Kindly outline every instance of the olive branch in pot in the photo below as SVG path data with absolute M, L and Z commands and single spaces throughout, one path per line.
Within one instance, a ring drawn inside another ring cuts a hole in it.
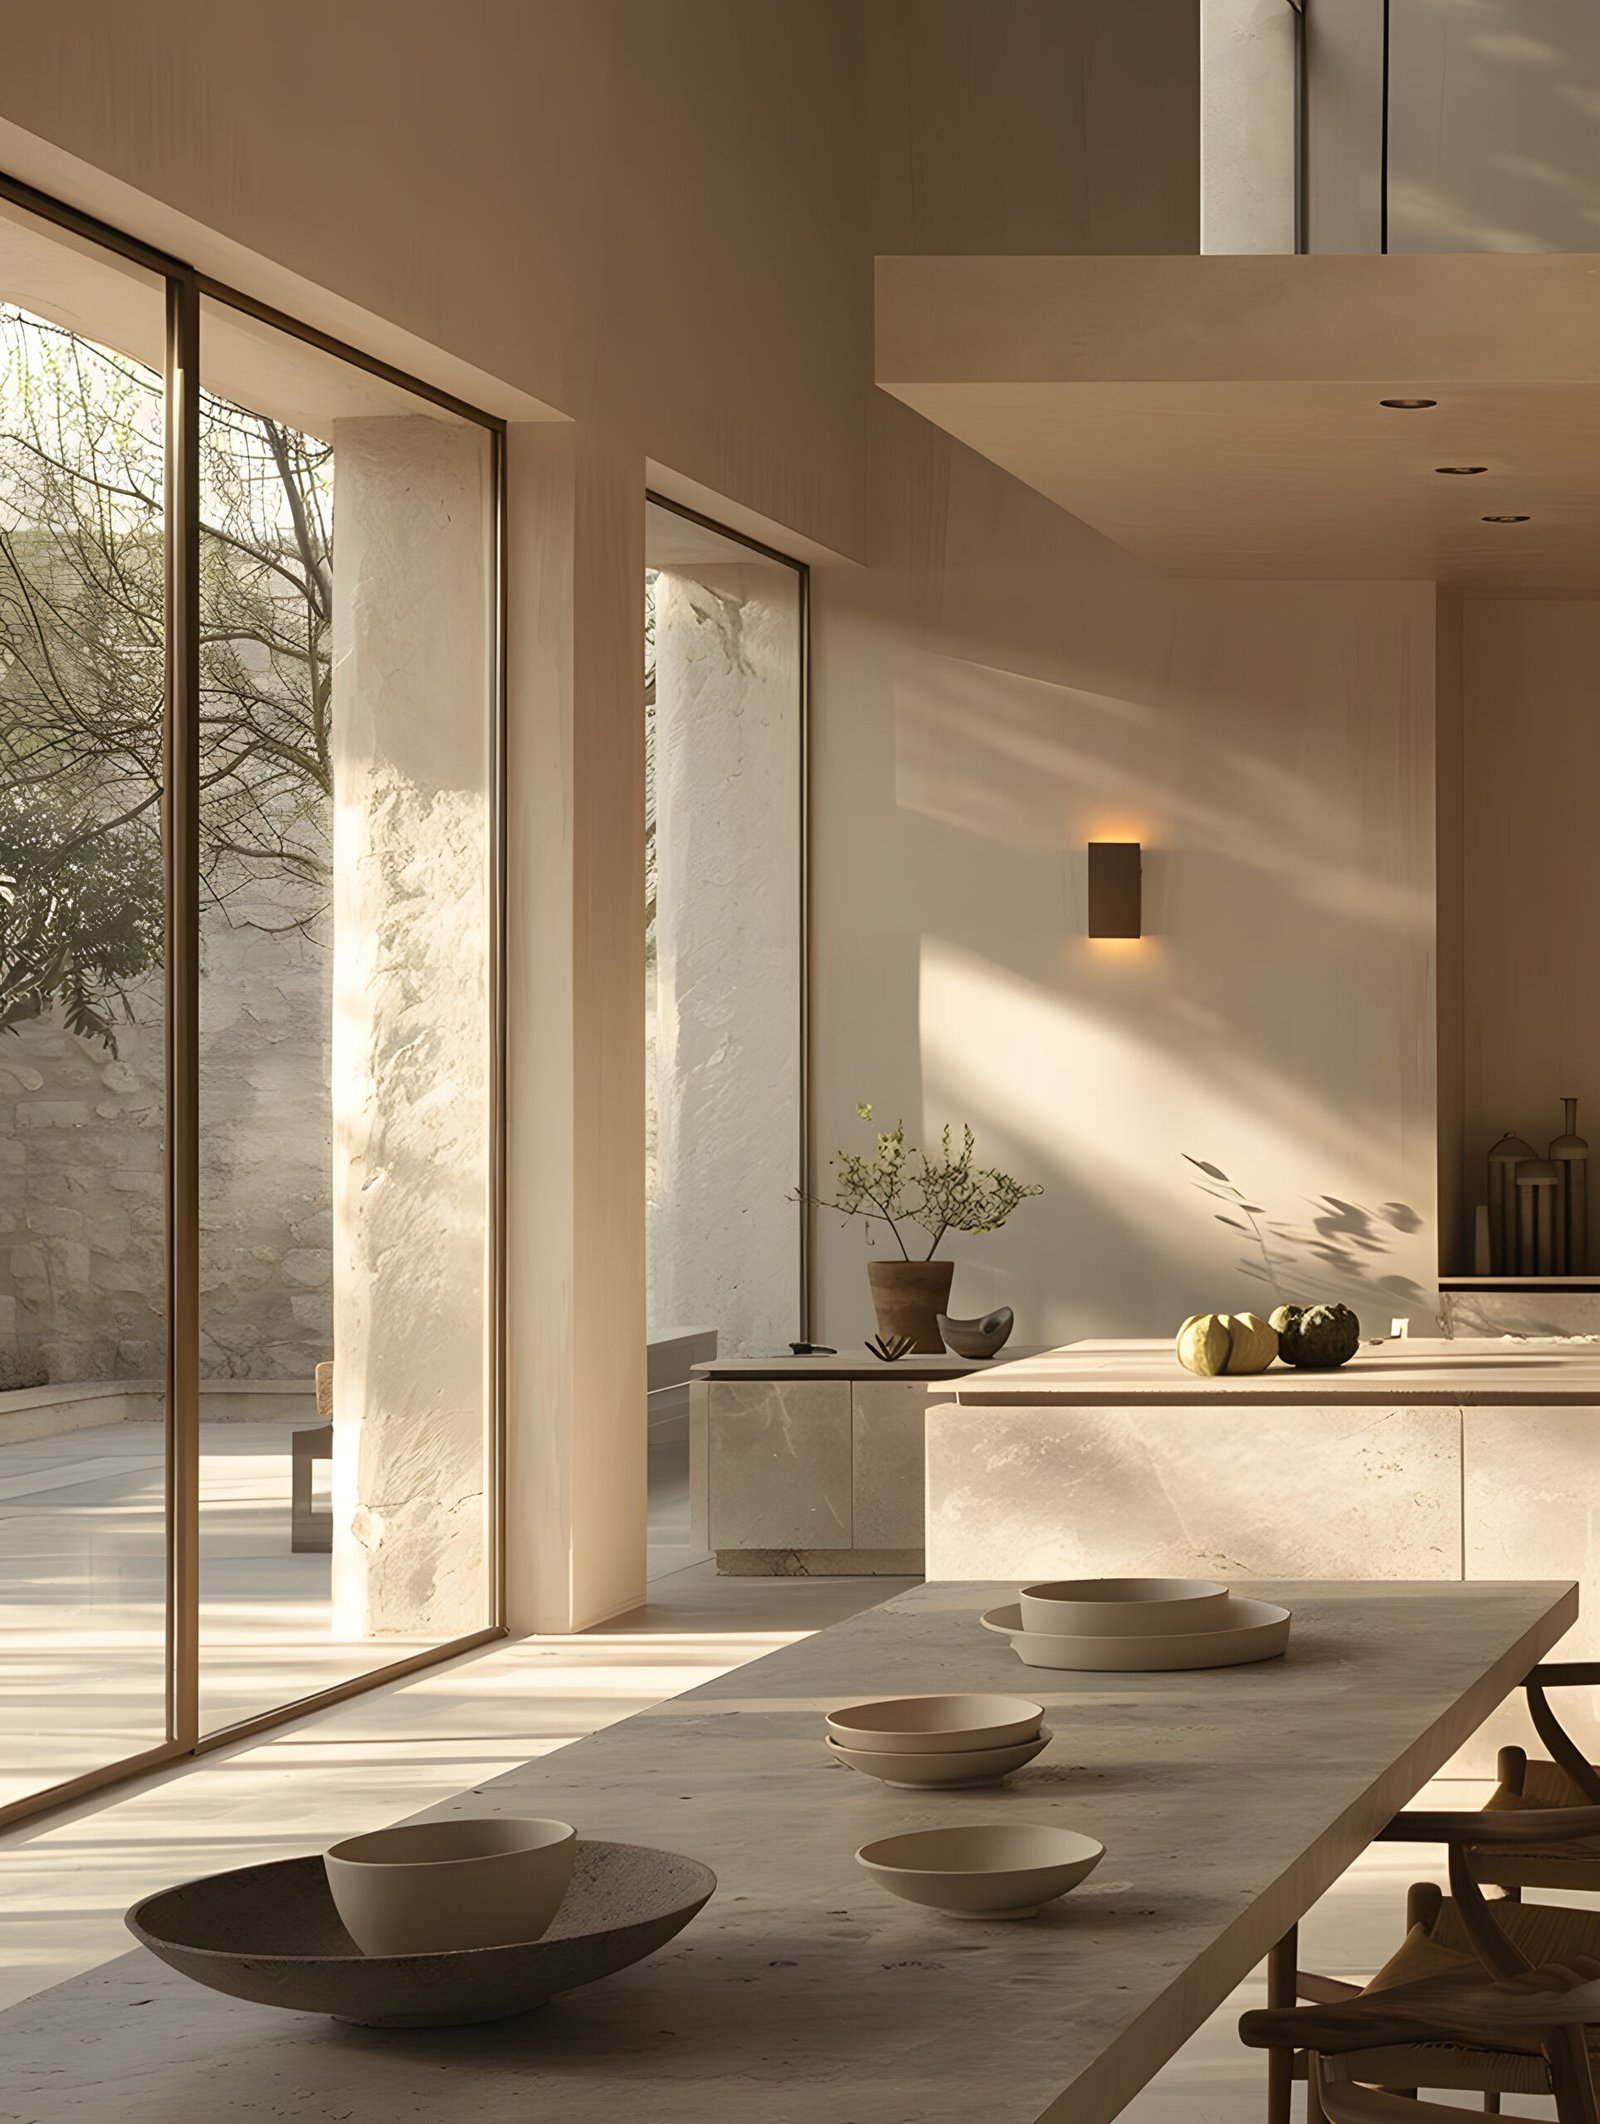
M 1023 1200 L 1043 1193 L 1041 1185 L 1025 1184 L 1001 1170 L 974 1165 L 975 1136 L 971 1126 L 963 1123 L 959 1148 L 951 1126 L 944 1127 L 936 1153 L 907 1145 L 903 1120 L 877 1133 L 875 1154 L 861 1155 L 842 1150 L 831 1161 L 836 1175 L 832 1197 L 801 1189 L 798 1198 L 845 1216 L 886 1224 L 905 1260 L 932 1260 L 947 1233 L 984 1234 L 999 1229 Z M 926 1253 L 912 1254 L 903 1226 L 916 1225 L 929 1237 Z M 872 1105 L 859 1103 L 857 1112 L 862 1121 L 872 1121 Z

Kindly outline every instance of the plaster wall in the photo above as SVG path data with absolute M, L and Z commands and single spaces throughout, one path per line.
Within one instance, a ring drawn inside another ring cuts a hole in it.
M 150 0 L 133 12 L 108 0 L 85 0 L 69 14 L 41 8 L 7 21 L 0 117 L 239 245 L 561 411 L 629 438 L 639 452 L 841 552 L 860 550 L 864 379 L 870 372 L 870 245 L 862 239 L 857 0 L 810 0 L 798 7 L 692 0 L 653 9 L 630 0 L 468 0 L 446 11 L 427 0 L 279 0 L 266 41 L 257 11 L 212 0 Z M 27 139 L 0 139 L 0 166 L 60 191 L 76 180 L 34 163 Z M 226 280 L 245 268 L 200 260 Z M 164 235 L 184 255 L 185 231 Z
M 1188 1312 L 1307 1296 L 1341 1298 L 1384 1328 L 1401 1313 L 1423 1325 L 1435 1316 L 1433 704 L 1435 592 L 1428 583 L 1207 583 L 1161 578 L 887 399 L 873 418 L 873 568 L 817 578 L 814 734 L 814 1125 L 819 1157 L 858 1134 L 857 1100 L 923 1131 L 970 1119 L 986 1157 L 1046 1186 L 999 1235 L 954 1244 L 957 1312 L 1013 1303 L 1022 1344 L 1088 1335 L 1166 1333 Z M 1145 939 L 1094 944 L 1085 935 L 1085 843 L 1131 837 L 1144 844 Z M 847 1347 L 870 1330 L 861 1235 L 819 1218 L 821 1338 Z
M 1383 29 L 1389 21 L 1387 249 L 1392 252 L 1593 251 L 1600 247 L 1600 146 L 1594 121 L 1600 106 L 1600 14 L 1581 0 L 1372 0 L 1342 0 L 1308 18 L 1308 194 L 1311 250 L 1373 253 L 1383 248 L 1381 178 L 1384 143 Z
M 1199 0 L 1016 0 L 869 0 L 860 13 L 857 58 L 864 88 L 865 210 L 871 250 L 877 253 L 1192 253 L 1199 247 Z

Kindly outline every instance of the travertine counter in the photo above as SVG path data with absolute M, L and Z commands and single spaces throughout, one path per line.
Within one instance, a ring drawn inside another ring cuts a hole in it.
M 1589 1344 L 1407 1341 L 1367 1346 L 1337 1372 L 1298 1372 L 1279 1365 L 1252 1377 L 1204 1379 L 1181 1370 L 1167 1342 L 1084 1343 L 1026 1359 L 957 1385 L 955 1401 L 928 1411 L 926 1567 L 929 1577 L 1029 1579 L 1081 1575 L 1198 1575 L 1236 1583 L 1258 1578 L 1503 1580 L 1550 1572 L 1579 1580 L 1584 1612 L 1569 1644 L 1570 1657 L 1600 1656 L 1600 1531 L 1600 1348 Z M 1521 1712 L 1508 1711 L 1459 1770 L 1487 1771 L 1495 1743 L 1524 1735 Z M 1582 1691 L 1561 1706 L 1590 1750 L 1600 1749 L 1600 1722 Z
M 695 1545 L 714 1551 L 723 1573 L 757 1575 L 918 1575 L 923 1570 L 924 1420 L 929 1407 L 950 1401 L 960 1381 L 995 1369 L 1003 1360 L 971 1360 L 949 1355 L 909 1356 L 888 1364 L 859 1351 L 806 1357 L 718 1358 L 693 1367 L 690 1402 L 691 1521 Z

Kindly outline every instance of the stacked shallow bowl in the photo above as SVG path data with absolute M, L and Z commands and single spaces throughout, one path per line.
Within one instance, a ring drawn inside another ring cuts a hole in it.
M 889 1785 L 907 1789 L 950 1789 L 994 1783 L 1033 1760 L 1053 1738 L 1043 1723 L 1043 1706 L 1011 1696 L 958 1694 L 905 1697 L 843 1708 L 826 1715 L 826 1745 L 833 1758 Z
M 1024 1588 L 1016 1604 L 995 1608 L 982 1617 L 984 1627 L 1008 1638 L 1016 1655 L 1031 1667 L 1094 1672 L 1150 1672 L 1230 1666 L 1278 1657 L 1287 1647 L 1291 1611 L 1270 1603 L 1242 1598 L 1218 1583 L 1185 1579 L 1129 1578 L 1065 1580 Z

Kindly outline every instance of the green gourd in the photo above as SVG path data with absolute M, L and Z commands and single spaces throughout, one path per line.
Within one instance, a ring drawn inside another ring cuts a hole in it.
M 1359 1319 L 1347 1306 L 1335 1303 L 1309 1306 L 1281 1306 L 1271 1314 L 1271 1325 L 1278 1331 L 1280 1356 L 1291 1366 L 1306 1369 L 1334 1369 L 1348 1361 L 1359 1347 L 1361 1335 Z

